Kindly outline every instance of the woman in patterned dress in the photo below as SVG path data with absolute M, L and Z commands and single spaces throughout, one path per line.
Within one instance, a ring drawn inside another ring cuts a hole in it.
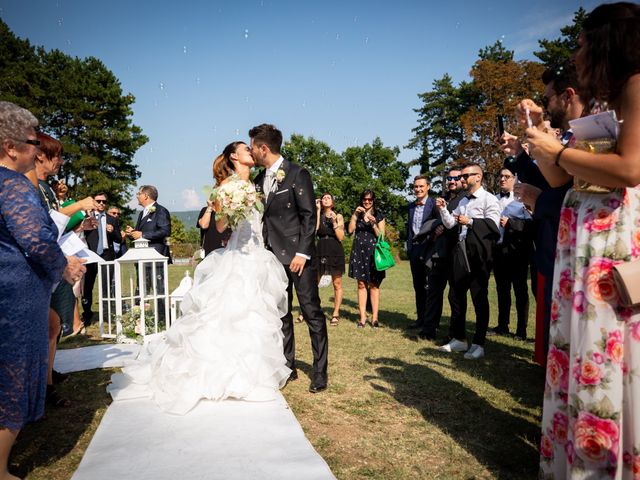
M 615 109 L 618 119 L 623 120 L 615 153 L 596 154 L 575 149 L 566 149 L 551 135 L 533 128 L 526 130 L 533 155 L 551 186 L 564 183 L 573 175 L 594 184 L 613 188 L 610 193 L 591 193 L 569 189 L 561 212 L 553 286 L 552 311 L 542 427 L 540 478 L 551 479 L 640 478 L 640 307 L 623 307 L 612 277 L 612 267 L 617 263 L 640 260 L 640 151 L 640 5 L 628 3 L 600 5 L 585 20 L 575 59 L 582 100 Z
M 356 279 L 358 283 L 358 300 L 360 319 L 357 326 L 362 329 L 366 324 L 367 318 L 366 314 L 367 296 L 370 300 L 372 312 L 371 324 L 373 328 L 378 328 L 379 294 L 379 288 L 382 281 L 385 277 L 385 272 L 376 270 L 374 260 L 374 254 L 377 238 L 380 233 L 384 236 L 385 230 L 385 220 L 383 216 L 375 207 L 375 195 L 373 191 L 367 189 L 361 194 L 360 203 L 351 217 L 348 227 L 348 232 L 354 235 L 349 264 L 349 277 Z

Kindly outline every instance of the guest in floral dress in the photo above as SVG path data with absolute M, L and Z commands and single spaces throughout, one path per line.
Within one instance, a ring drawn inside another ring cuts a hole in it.
M 349 277 L 356 279 L 358 283 L 358 300 L 360 319 L 357 326 L 361 328 L 365 326 L 367 321 L 366 310 L 368 296 L 371 302 L 372 312 L 371 324 L 373 328 L 378 328 L 379 294 L 379 288 L 382 281 L 385 277 L 385 272 L 376 270 L 374 260 L 374 254 L 377 238 L 380 233 L 384 236 L 385 230 L 385 220 L 383 216 L 375 207 L 375 193 L 370 190 L 365 190 L 360 196 L 360 205 L 355 209 L 348 226 L 348 232 L 354 236 L 349 264 Z
M 553 284 L 554 288 L 542 427 L 540 478 L 553 479 L 640 478 L 640 307 L 622 307 L 612 276 L 612 266 L 640 259 L 640 190 L 636 187 L 640 182 L 640 20 L 640 4 L 619 3 L 598 6 L 585 20 L 575 59 L 582 98 L 615 109 L 618 119 L 623 119 L 615 153 L 596 154 L 575 149 L 566 149 L 551 135 L 533 128 L 526 130 L 533 155 L 552 187 L 564 183 L 573 175 L 593 184 L 614 188 L 611 193 L 591 193 L 569 189 L 561 213 Z

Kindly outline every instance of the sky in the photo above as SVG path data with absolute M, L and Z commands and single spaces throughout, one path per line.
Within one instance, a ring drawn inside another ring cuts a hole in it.
M 295 133 L 326 142 L 337 152 L 381 138 L 384 145 L 401 147 L 400 160 L 411 161 L 419 153 L 405 148 L 419 119 L 413 109 L 421 107 L 417 94 L 431 90 L 432 82 L 448 73 L 456 83 L 467 79 L 480 49 L 499 40 L 521 60 L 532 59 L 540 38 L 558 38 L 562 26 L 572 23 L 573 13 L 581 6 L 590 11 L 601 2 L 564 0 L 522 1 L 424 1 L 198 0 L 0 0 L 0 16 L 15 34 L 49 50 L 58 49 L 73 57 L 98 57 L 120 80 L 123 92 L 135 95 L 133 123 L 140 126 L 150 141 L 137 152 L 134 160 L 142 174 L 137 184 L 154 184 L 160 192 L 159 202 L 173 211 L 195 210 L 204 205 L 203 186 L 211 183 L 211 162 L 229 142 L 248 139 L 248 129 L 261 123 L 272 123 L 282 130 L 285 140 Z

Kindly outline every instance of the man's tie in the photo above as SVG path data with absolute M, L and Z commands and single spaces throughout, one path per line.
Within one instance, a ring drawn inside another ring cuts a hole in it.
M 501 198 L 508 197 L 510 196 L 510 192 L 500 192 L 500 196 Z
M 98 224 L 98 244 L 96 250 L 97 255 L 102 255 L 103 251 L 104 251 L 103 244 L 104 239 L 103 235 L 102 218 L 104 215 L 104 213 L 99 213 L 97 218 Z
M 275 189 L 275 173 L 270 170 L 266 170 L 265 180 L 263 185 L 263 189 L 265 194 L 265 203 L 266 203 L 270 195 Z

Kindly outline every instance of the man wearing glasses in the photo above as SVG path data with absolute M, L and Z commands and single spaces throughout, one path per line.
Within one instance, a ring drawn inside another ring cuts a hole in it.
M 516 175 L 512 169 L 503 167 L 499 175 L 499 183 L 500 191 L 497 197 L 502 211 L 500 221 L 500 236 L 494 254 L 494 272 L 498 301 L 498 325 L 490 331 L 488 335 L 495 334 L 508 335 L 509 331 L 511 304 L 511 291 L 512 285 L 515 294 L 517 318 L 516 337 L 526 341 L 526 335 L 529 306 L 529 296 L 527 282 L 530 258 L 532 253 L 532 240 L 533 236 L 531 215 L 523 203 L 514 197 L 514 188 L 516 181 Z
M 453 252 L 453 265 L 450 278 L 451 295 L 455 301 L 451 306 L 451 341 L 439 349 L 446 352 L 466 352 L 464 358 L 475 360 L 484 357 L 484 345 L 489 319 L 488 285 L 491 266 L 491 259 L 496 240 L 499 236 L 500 206 L 497 198 L 482 188 L 483 171 L 478 164 L 469 164 L 462 169 L 462 184 L 466 194 L 452 212 L 447 211 L 445 199 L 440 198 L 435 201 L 444 225 L 448 229 L 459 228 L 458 239 Z M 465 325 L 466 321 L 467 294 L 470 290 L 476 316 L 476 328 L 471 347 L 467 350 L 466 331 Z
M 106 214 L 107 196 L 103 191 L 94 195 L 94 201 L 97 207 L 89 215 L 92 220 L 89 222 L 85 222 L 85 238 L 90 249 L 107 261 L 111 261 L 115 259 L 114 243 L 118 244 L 122 243 L 122 238 L 119 223 L 117 219 Z M 93 294 L 93 290 L 98 269 L 97 263 L 86 265 L 87 269 L 85 278 L 82 301 L 83 309 L 83 321 L 86 328 L 91 324 L 93 314 L 92 310 Z M 105 277 L 103 284 L 105 288 L 108 284 Z M 113 270 L 110 275 L 113 279 Z

